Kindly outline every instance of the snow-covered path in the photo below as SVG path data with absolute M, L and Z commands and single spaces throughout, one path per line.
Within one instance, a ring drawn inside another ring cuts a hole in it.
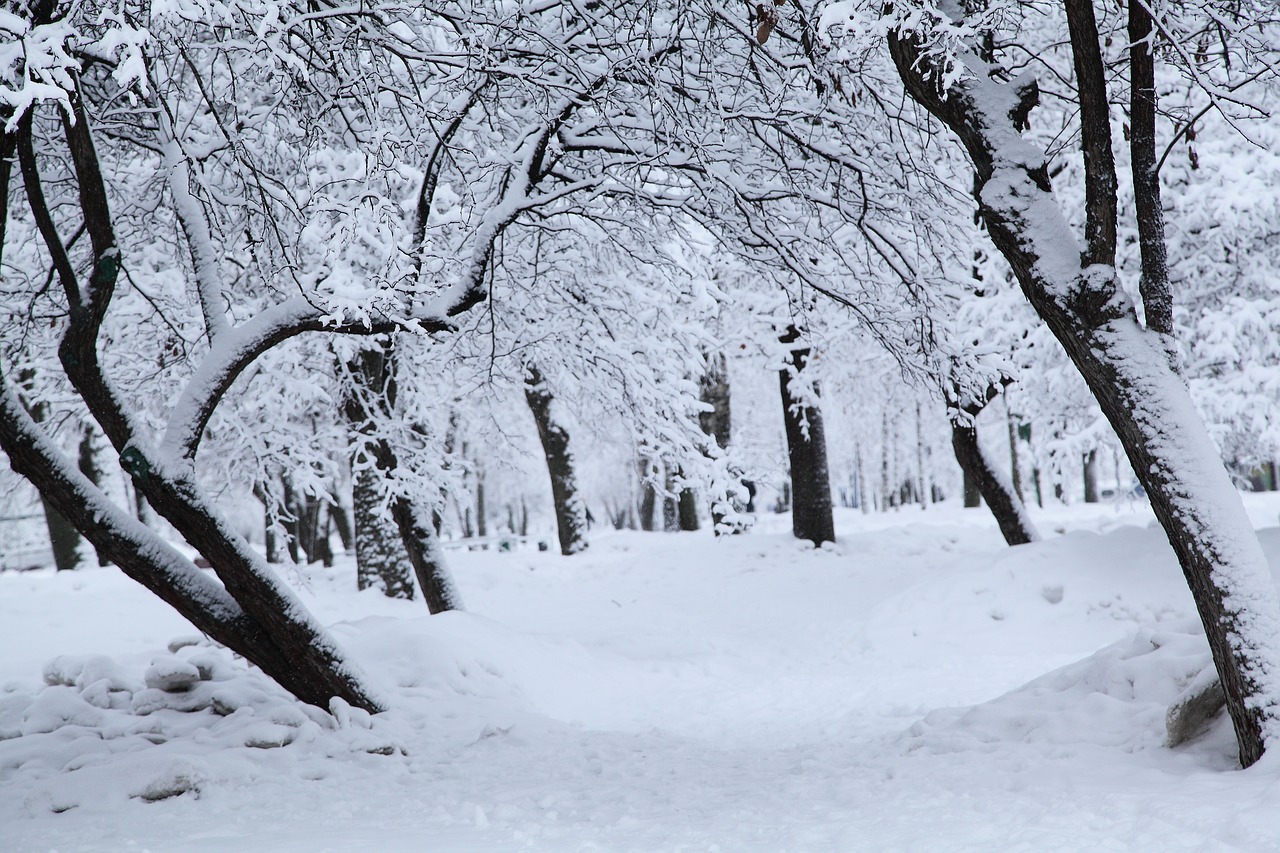
M 1007 550 L 985 515 L 955 509 L 839 519 L 840 545 L 828 551 L 804 550 L 783 533 L 786 519 L 768 518 L 760 531 L 718 543 L 705 534 L 602 534 L 585 555 L 454 553 L 455 569 L 471 612 L 426 618 L 415 605 L 352 592 L 351 565 L 298 578 L 312 607 L 397 701 L 395 710 L 364 725 L 319 726 L 251 675 L 230 666 L 212 682 L 249 698 L 236 713 L 100 710 L 97 717 L 42 723 L 53 707 L 65 715 L 80 686 L 48 688 L 73 697 L 33 704 L 43 663 L 58 654 L 111 656 L 122 672 L 140 674 L 172 637 L 190 632 L 117 572 L 0 574 L 0 845 L 1 850 L 304 851 L 1053 851 L 1057 850 L 1268 851 L 1280 849 L 1280 755 L 1244 772 L 1230 770 L 1233 742 L 1224 724 L 1178 751 L 1162 747 L 1164 708 L 1207 658 L 1176 564 L 1146 518 L 1105 507 L 1064 509 L 1037 519 L 1044 531 L 1068 531 L 1039 544 Z M 174 775 L 190 777 L 187 793 L 150 803 L 132 795 Z M 277 749 L 245 745 L 268 726 L 302 733 Z M 1273 496 L 1249 496 L 1256 521 L 1274 524 L 1280 505 Z M 1280 556 L 1280 530 L 1262 534 L 1270 556 Z

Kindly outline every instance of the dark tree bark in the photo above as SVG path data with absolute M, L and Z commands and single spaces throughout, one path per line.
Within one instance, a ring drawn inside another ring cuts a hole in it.
M 1066 0 L 1073 53 L 1076 63 L 1086 158 L 1086 242 L 1077 267 L 1061 255 L 1061 247 L 1079 245 L 1053 195 L 1044 160 L 1017 134 L 1038 100 L 1038 87 L 1025 76 L 1005 85 L 980 74 L 956 82 L 940 93 L 940 77 L 914 35 L 890 34 L 890 51 L 909 95 L 948 126 L 964 145 L 977 172 L 977 199 L 992 240 L 1010 264 L 1026 296 L 1076 365 L 1115 431 L 1181 564 L 1199 611 L 1226 696 L 1244 767 L 1253 763 L 1264 753 L 1264 727 L 1277 718 L 1277 681 L 1280 671 L 1273 640 L 1280 632 L 1280 610 L 1266 560 L 1216 450 L 1169 360 L 1162 336 L 1144 330 L 1118 284 L 1115 268 L 1115 174 L 1109 158 L 1110 141 L 1104 69 L 1100 60 L 1092 4 L 1085 0 Z M 1042 252 L 1055 251 L 1051 262 Z
M 353 508 L 347 505 L 342 501 L 336 488 L 331 493 L 329 511 L 333 526 L 338 535 L 344 553 L 352 553 L 355 547 L 353 525 Z
M 963 469 L 972 477 L 996 520 L 1002 534 L 1009 545 L 1019 545 L 1035 541 L 1039 538 L 1026 516 L 1022 504 L 1008 482 L 1001 477 L 980 446 L 975 426 L 972 422 L 965 424 L 953 420 L 952 439 L 954 452 Z
M 1130 96 L 1130 145 L 1136 218 L 1138 224 L 1142 274 L 1139 285 L 1147 328 L 1165 335 L 1173 334 L 1173 302 L 1167 266 L 1167 254 L 1156 152 L 1156 117 L 1157 97 L 1154 78 L 1154 35 L 1151 16 L 1141 0 L 1131 0 L 1128 4 L 1128 25 L 1131 85 Z M 1170 341 L 1170 353 L 1177 352 Z
M 75 570 L 79 563 L 79 548 L 81 538 L 75 526 L 48 500 L 42 496 L 41 501 L 45 517 L 54 564 L 57 571 Z
M 950 386 L 944 389 L 951 421 L 953 450 L 967 482 L 971 481 L 990 509 L 1006 542 L 1011 546 L 1037 541 L 1039 536 L 1010 480 L 1003 476 L 983 449 L 978 439 L 976 420 L 988 403 L 1000 395 L 1003 388 L 1011 381 L 1006 377 L 984 388 L 974 388 L 953 376 Z
M 981 490 L 973 473 L 962 464 L 963 486 L 963 506 L 966 508 L 977 508 L 981 506 L 982 501 Z
M 826 446 L 821 411 L 815 404 L 807 403 L 792 393 L 792 382 L 809 361 L 811 351 L 807 346 L 794 346 L 800 339 L 799 331 L 793 325 L 780 339 L 783 344 L 791 345 L 786 368 L 778 372 L 791 470 L 793 535 L 797 538 L 811 541 L 816 545 L 835 540 Z
M 1097 449 L 1092 449 L 1084 454 L 1082 462 L 1084 490 L 1084 503 L 1099 503 L 1097 468 Z
M 533 415 L 546 459 L 551 482 L 554 507 L 561 553 L 567 555 L 577 554 L 587 547 L 585 505 L 579 492 L 567 429 L 555 418 L 554 399 L 541 373 L 532 365 L 526 368 L 525 389 L 526 399 Z
M 479 463 L 473 461 L 475 473 L 475 506 L 477 535 L 482 538 L 487 537 L 487 516 L 484 469 Z

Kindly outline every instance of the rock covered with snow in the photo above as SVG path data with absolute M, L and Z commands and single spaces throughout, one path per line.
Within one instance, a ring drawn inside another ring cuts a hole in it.
M 145 672 L 144 679 L 147 687 L 167 692 L 187 692 L 202 679 L 198 668 L 190 663 L 174 656 L 167 656 L 163 658 L 157 658 Z

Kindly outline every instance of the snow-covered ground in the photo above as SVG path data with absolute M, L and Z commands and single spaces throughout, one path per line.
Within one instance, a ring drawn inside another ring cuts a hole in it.
M 355 592 L 351 561 L 291 578 L 392 702 L 394 710 L 374 718 L 339 708 L 333 716 L 299 705 L 222 650 L 202 644 L 168 647 L 193 629 L 118 571 L 0 573 L 0 850 L 7 851 L 667 851 L 1275 851 L 1280 844 L 1280 749 L 1248 771 L 1234 770 L 1234 742 L 1225 719 L 1186 747 L 1165 748 L 1165 709 L 1209 662 L 1179 570 L 1146 508 L 1128 504 L 1063 508 L 1034 514 L 1046 541 L 1012 550 L 1003 546 L 986 511 L 953 507 L 838 517 L 839 545 L 815 552 L 789 539 L 786 517 L 766 517 L 752 534 L 715 542 L 709 534 L 597 533 L 587 554 L 450 552 L 468 612 L 429 617 L 422 606 Z M 1245 495 L 1273 565 L 1280 565 L 1280 495 Z M 154 686 L 185 677 L 197 681 L 183 694 Z

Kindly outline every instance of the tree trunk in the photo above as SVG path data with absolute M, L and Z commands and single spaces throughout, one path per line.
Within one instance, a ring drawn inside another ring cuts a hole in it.
M 545 455 L 551 481 L 554 509 L 561 552 L 565 556 L 581 552 L 587 547 L 585 505 L 579 492 L 567 430 L 556 417 L 554 398 L 537 368 L 530 366 L 526 368 L 525 391 L 526 399 L 532 412 Z
M 361 590 L 373 587 L 379 588 L 388 598 L 414 599 L 413 570 L 398 526 L 388 511 L 384 499 L 385 491 L 380 473 L 374 468 L 366 465 L 357 469 L 353 477 L 353 504 L 355 549 L 357 568 L 357 588 Z
M 1099 503 L 1099 497 L 1097 471 L 1097 449 L 1092 449 L 1087 453 L 1083 455 L 1084 503 Z
M 648 459 L 641 457 L 638 461 L 641 495 L 639 510 L 639 522 L 642 530 L 651 532 L 655 530 L 655 515 L 658 495 L 656 487 L 649 478 L 652 466 Z
M 979 443 L 975 423 L 971 416 L 966 423 L 956 420 L 952 421 L 952 444 L 957 459 L 967 478 L 972 480 L 989 507 L 1006 542 L 1011 546 L 1037 541 L 1039 537 L 1012 485 L 991 462 Z
M 891 503 L 891 449 L 890 419 L 887 409 L 882 419 L 881 454 L 881 476 L 879 509 L 883 511 L 887 510 Z
M 42 494 L 41 499 L 51 551 L 56 571 L 68 571 L 77 569 L 80 559 L 80 549 L 81 537 L 75 526 L 52 504 Z M 30 408 L 31 416 L 36 423 L 43 423 L 48 415 L 48 403 L 40 402 Z
M 723 352 L 707 358 L 707 365 L 700 381 L 700 401 L 711 406 L 711 410 L 700 413 L 699 418 L 703 432 L 713 437 L 718 447 L 727 452 L 731 441 L 731 399 L 727 360 Z M 729 529 L 726 523 L 726 513 L 713 506 L 711 511 L 713 531 L 717 537 L 726 533 L 742 533 L 745 528 L 740 524 Z M 735 499 L 734 508 L 738 511 L 742 510 L 741 502 Z
M 1019 439 L 1016 421 L 1006 399 L 1005 404 L 1011 468 L 1011 479 L 1012 487 L 1019 501 L 1025 503 L 1025 498 L 1022 481 L 1019 448 Z
M 352 553 L 355 548 L 353 524 L 353 508 L 347 505 L 342 499 L 337 488 L 330 495 L 331 503 L 329 508 L 330 516 L 342 546 L 344 553 Z
M 917 491 L 922 509 L 927 508 L 930 498 L 929 490 L 927 486 L 927 476 L 925 464 L 926 452 L 923 433 L 922 407 L 918 402 L 916 407 L 917 445 Z
M 862 444 L 855 444 L 855 474 L 857 481 L 857 496 L 860 510 L 864 515 L 870 513 L 871 509 L 863 462 Z
M 86 424 L 84 428 L 78 450 L 78 468 L 95 487 L 102 488 L 103 474 L 98 459 L 98 450 L 95 431 L 90 425 Z M 104 567 L 110 564 L 103 554 L 97 554 L 98 566 Z
M 679 529 L 683 531 L 697 531 L 700 527 L 696 492 L 691 488 L 686 487 L 681 490 L 678 503 Z
M 664 471 L 664 488 L 665 494 L 662 499 L 663 532 L 676 532 L 680 530 L 679 506 L 678 496 L 674 495 L 675 479 L 671 466 L 667 464 Z
M 815 403 L 807 403 L 792 393 L 792 383 L 808 362 L 811 351 L 807 346 L 790 349 L 787 367 L 779 372 L 780 388 L 791 469 L 793 536 L 811 541 L 816 545 L 835 540 L 827 456 L 821 411 Z M 792 345 L 800 339 L 799 331 L 793 325 L 780 339 L 783 344 Z M 816 382 L 813 387 L 816 395 Z
M 438 542 L 435 518 L 409 497 L 399 493 L 387 500 L 384 493 L 386 476 L 397 469 L 399 462 L 394 449 L 384 437 L 366 438 L 362 453 L 372 457 L 357 465 L 353 489 L 358 578 L 362 573 L 367 584 L 376 576 L 386 596 L 407 599 L 414 597 L 412 576 L 416 576 L 430 613 L 463 608 Z M 343 405 L 349 428 L 360 436 L 374 436 L 378 419 L 389 417 L 396 404 L 396 385 L 391 341 L 384 341 L 376 347 L 364 349 L 347 367 L 352 382 Z M 389 504 L 390 519 L 385 513 Z
M 963 488 L 963 506 L 966 508 L 977 508 L 981 506 L 982 500 L 981 490 L 978 484 L 978 480 L 971 471 L 962 464 Z
M 1182 382 L 1171 365 L 1165 337 L 1140 327 L 1133 307 L 1120 288 L 1115 271 L 1115 177 L 1110 152 L 1107 94 L 1092 6 L 1087 0 L 1066 0 L 1077 70 L 1086 156 L 1086 245 L 1082 251 L 1052 192 L 1044 157 L 1018 134 L 1039 97 L 1037 85 L 1025 75 L 1006 85 L 982 73 L 958 80 L 940 95 L 940 76 L 913 35 L 890 34 L 890 51 L 910 95 L 955 132 L 969 153 L 978 177 L 977 199 L 992 240 L 1010 264 L 1028 300 L 1058 339 L 1090 388 L 1121 443 L 1178 558 L 1195 600 L 1223 686 L 1244 767 L 1253 764 L 1265 751 L 1264 730 L 1275 722 L 1280 694 L 1280 606 L 1266 560 L 1243 506 Z
M 487 516 L 484 469 L 477 463 L 475 463 L 475 506 L 477 535 L 482 538 L 487 537 Z

